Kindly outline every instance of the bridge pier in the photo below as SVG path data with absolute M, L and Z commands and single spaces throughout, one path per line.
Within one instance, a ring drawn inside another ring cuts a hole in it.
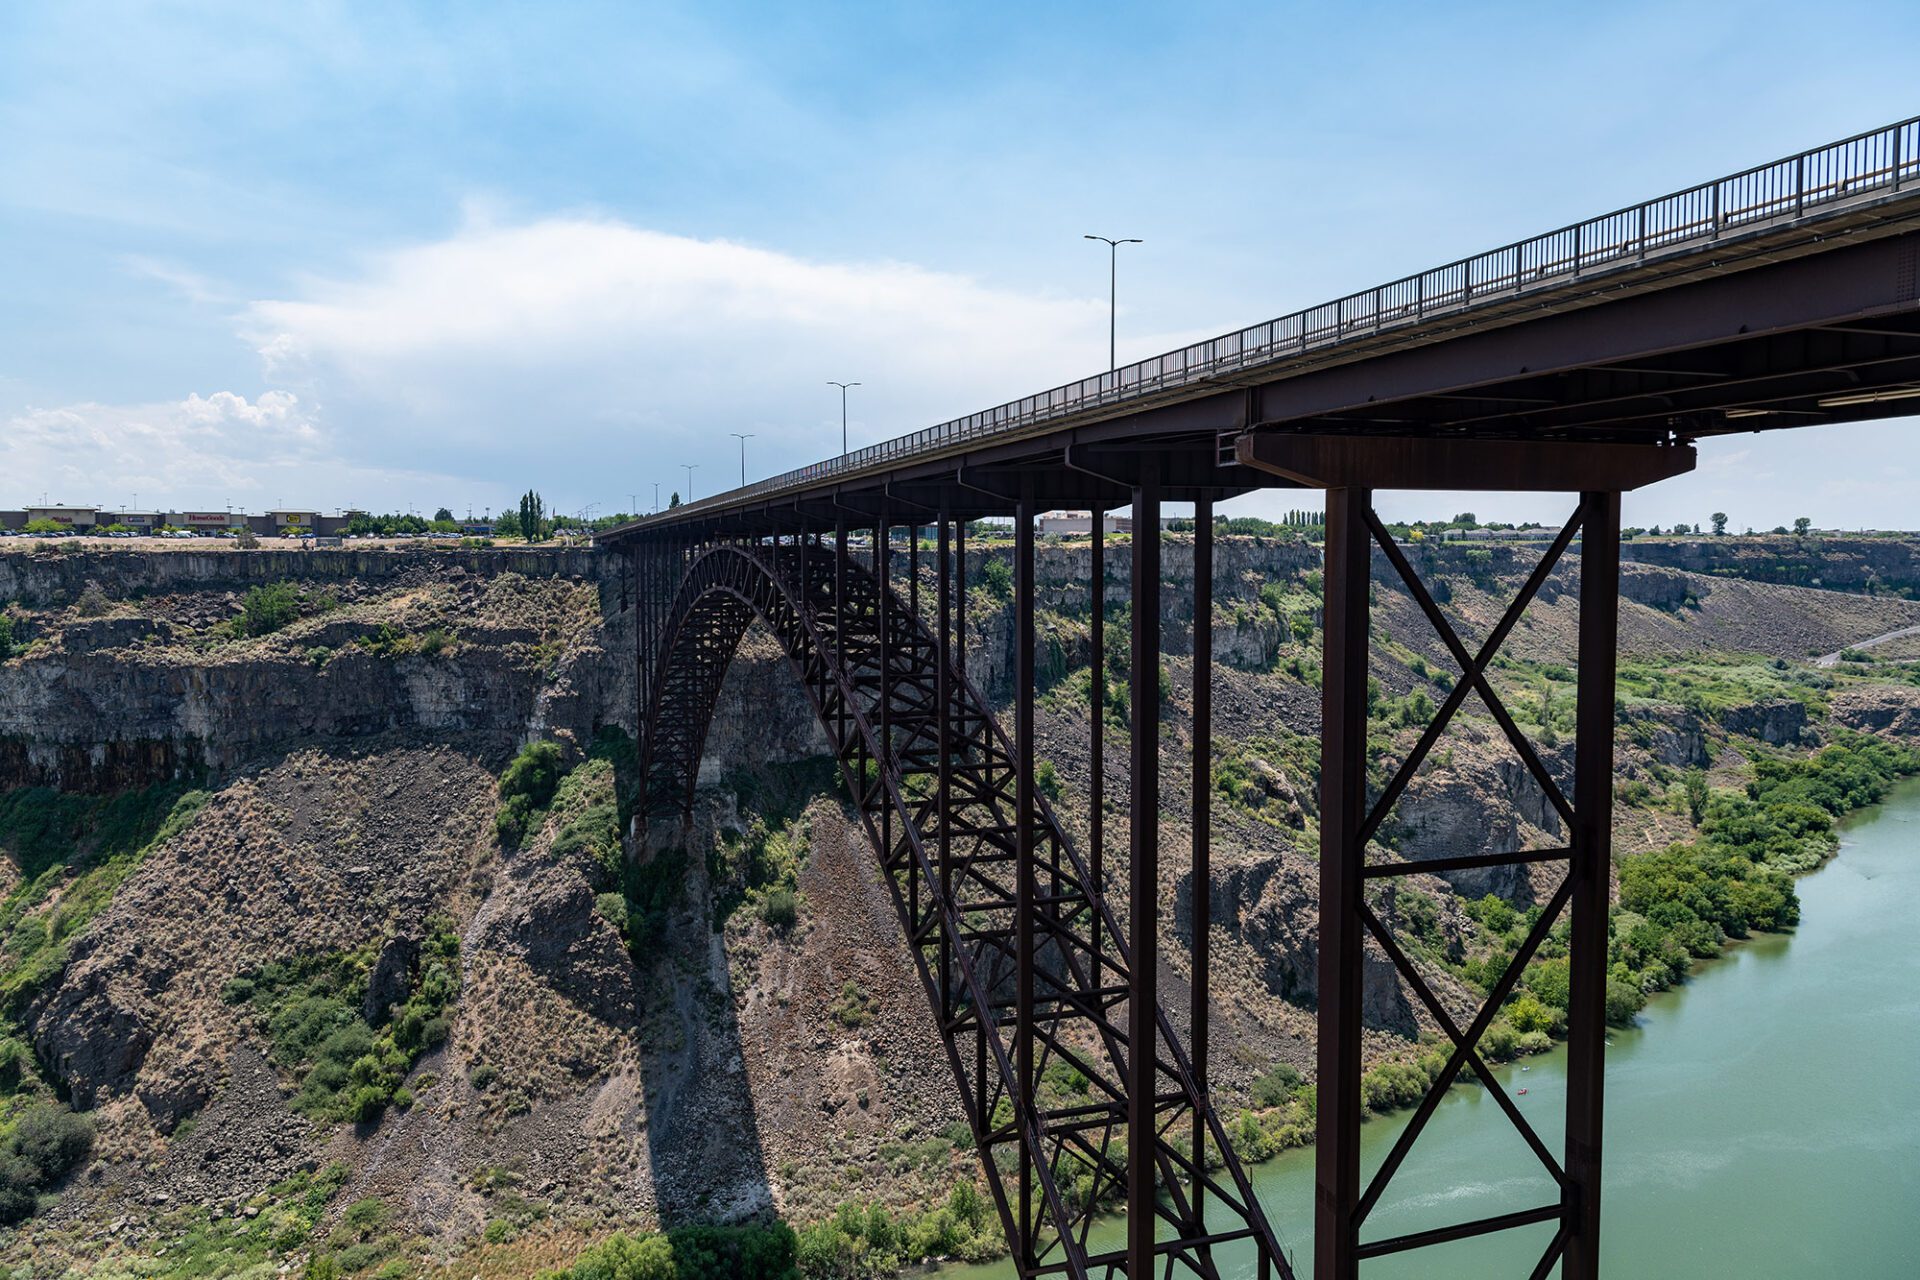
M 1241 439 L 1241 461 L 1326 490 L 1318 1078 L 1314 1274 L 1317 1280 L 1356 1280 L 1365 1259 L 1546 1222 L 1556 1227 L 1531 1275 L 1537 1280 L 1560 1264 L 1564 1280 L 1594 1280 L 1599 1270 L 1599 1220 L 1621 491 L 1691 468 L 1692 450 L 1667 446 L 1273 435 Z M 1579 492 L 1577 508 L 1477 653 L 1470 653 L 1372 507 L 1375 487 Z M 1566 848 L 1402 861 L 1370 843 L 1468 693 L 1476 693 L 1569 831 Z M 1564 864 L 1559 886 L 1473 1021 L 1462 1029 L 1441 1004 L 1369 901 L 1369 884 L 1415 874 L 1532 864 Z M 1537 1156 L 1556 1189 L 1551 1203 L 1432 1230 L 1363 1240 L 1363 1226 L 1449 1086 L 1470 1069 Z M 1501 701 L 1485 671 L 1575 537 L 1581 539 L 1577 710 L 1571 803 Z M 1369 603 L 1376 546 L 1462 671 L 1425 733 L 1375 798 L 1367 772 Z M 1478 1042 L 1564 910 L 1570 917 L 1569 1075 L 1564 1152 L 1555 1157 L 1480 1059 Z M 1360 1151 L 1364 954 L 1370 938 L 1451 1042 L 1451 1054 L 1378 1171 L 1362 1186 Z

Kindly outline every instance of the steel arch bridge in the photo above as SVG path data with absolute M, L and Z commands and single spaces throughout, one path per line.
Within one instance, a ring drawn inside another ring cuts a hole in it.
M 1017 1268 L 1023 1276 L 1202 1276 L 1295 1274 L 1221 1127 L 1209 1095 L 1211 629 L 1194 627 L 1191 1013 L 1184 1039 L 1162 1008 L 1159 960 L 1161 538 L 1134 535 L 1126 556 L 1132 608 L 1125 884 L 1107 865 L 1104 680 L 1092 681 L 1088 842 L 1076 849 L 1038 789 L 1035 766 L 1035 517 L 1048 506 L 1092 511 L 1092 664 L 1105 671 L 1106 513 L 1122 508 L 1150 535 L 1166 502 L 1194 504 L 1192 613 L 1212 618 L 1214 503 L 1264 487 L 1322 489 L 1326 501 L 1322 706 L 1316 1190 L 1312 1255 L 1315 1280 L 1354 1280 L 1368 1259 L 1530 1225 L 1553 1224 L 1532 1276 L 1598 1276 L 1620 495 L 1693 467 L 1693 441 L 1719 434 L 1899 416 L 1920 407 L 1920 119 L 1911 119 L 631 523 L 599 536 L 626 559 L 637 633 L 648 812 L 686 815 L 720 684 L 747 627 L 759 619 L 781 644 L 825 729 L 882 868 L 942 1038 Z M 1573 494 L 1571 514 L 1496 626 L 1474 646 L 1461 636 L 1372 508 L 1381 489 L 1543 491 Z M 1476 694 L 1567 829 L 1564 848 L 1402 861 L 1372 838 L 1452 717 Z M 1540 920 L 1465 1026 L 1441 1004 L 1373 906 L 1368 887 L 1400 876 L 1523 863 L 1559 869 Z M 1413 1234 L 1368 1238 L 1367 1221 L 1448 1086 L 1470 1070 L 1536 1156 L 1557 1194 L 1536 1207 Z M 1578 545 L 1579 667 L 1572 794 L 1559 787 L 1485 675 L 1534 594 Z M 1479 1060 L 1476 1044 L 1557 920 L 1571 925 L 1566 1134 L 1558 1151 L 1545 1144 Z M 1376 790 L 1366 762 L 1369 583 L 1376 558 L 1398 579 L 1460 671 L 1418 744 Z M 1446 1065 L 1380 1167 L 1366 1178 L 1359 1157 L 1362 960 L 1369 948 L 1390 964 L 1452 1046 Z M 1015 696 L 1005 730 L 967 673 L 967 522 L 1012 517 Z M 1053 1106 L 1038 1085 L 1052 1063 L 1068 1063 L 1090 1082 L 1083 1102 Z M 1088 1229 L 1096 1211 L 1118 1200 L 1126 1205 L 1125 1248 L 1095 1252 Z
M 1152 1045 L 1148 1156 L 1167 1195 L 1152 1206 L 1166 1230 L 1155 1252 L 1197 1274 L 1212 1275 L 1212 1247 L 1246 1241 L 1270 1257 L 1278 1247 L 1169 1019 L 1152 999 L 1140 1005 L 1144 1026 L 1133 1021 L 1130 951 L 1088 867 L 1033 784 L 1029 711 L 1021 747 L 1008 740 L 959 661 L 947 626 L 930 626 L 914 590 L 904 601 L 847 552 L 843 535 L 832 548 L 810 539 L 690 548 L 661 632 L 642 767 L 649 803 L 672 809 L 690 804 L 705 734 L 725 671 L 748 625 L 758 619 L 779 642 L 826 730 L 887 882 L 938 1025 L 996 1204 L 1029 1274 L 1084 1275 L 1122 1266 L 1125 1255 L 1089 1252 L 1088 1231 L 1103 1202 L 1127 1186 L 1131 1045 Z M 1057 1061 L 1087 1081 L 1085 1100 L 1048 1107 L 1019 1082 L 1036 1080 Z M 953 618 L 956 594 L 943 532 L 934 614 Z M 1233 1225 L 1199 1230 L 1209 1208 Z

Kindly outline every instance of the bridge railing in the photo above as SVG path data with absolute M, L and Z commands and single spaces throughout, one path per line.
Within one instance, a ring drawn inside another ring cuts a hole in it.
M 1920 182 L 1920 116 L 1410 276 L 785 473 L 678 508 L 677 516 L 796 489 L 1024 429 L 1055 419 L 1234 374 L 1348 341 L 1664 256 L 1692 251 L 1721 237 L 1884 196 Z

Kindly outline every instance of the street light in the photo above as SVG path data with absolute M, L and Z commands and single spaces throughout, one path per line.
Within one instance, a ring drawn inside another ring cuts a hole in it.
M 838 386 L 842 390 L 843 446 L 843 456 L 849 452 L 847 430 L 847 389 L 854 386 L 863 385 L 858 382 L 838 382 L 829 380 L 828 385 Z
M 1084 235 L 1086 239 L 1107 243 L 1110 248 L 1110 373 L 1117 368 L 1115 340 L 1117 308 L 1117 249 L 1120 244 L 1144 242 L 1137 238 L 1114 239 L 1096 235 Z
M 686 501 L 690 502 L 693 501 L 693 479 L 692 472 L 696 469 L 699 464 L 681 464 L 683 468 L 688 473 L 687 484 L 688 493 Z
M 740 451 L 741 487 L 745 488 L 746 482 L 745 453 L 745 441 L 754 437 L 754 433 L 728 433 L 741 442 Z

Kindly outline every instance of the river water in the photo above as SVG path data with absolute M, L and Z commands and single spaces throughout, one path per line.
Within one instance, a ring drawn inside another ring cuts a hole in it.
M 1683 987 L 1654 999 L 1632 1028 L 1612 1032 L 1607 1056 L 1603 1260 L 1609 1275 L 1622 1278 L 1813 1277 L 1902 1280 L 1920 1277 L 1920 781 L 1845 824 L 1837 858 L 1799 882 L 1803 922 L 1793 935 L 1762 935 L 1701 968 Z M 1551 1182 L 1483 1089 L 1456 1087 L 1436 1112 L 1368 1222 L 1365 1238 L 1377 1238 L 1552 1202 Z M 1541 1225 L 1364 1264 L 1366 1280 L 1494 1280 L 1526 1277 L 1553 1230 Z M 1256 1188 L 1298 1269 L 1310 1272 L 1313 1152 L 1292 1151 L 1253 1170 Z M 1561 1149 L 1565 1055 L 1557 1051 L 1501 1068 L 1503 1082 L 1552 1151 Z M 1404 1121 L 1399 1115 L 1369 1122 L 1362 1138 L 1368 1173 L 1385 1157 Z M 943 1270 L 940 1280 L 1012 1280 L 1009 1265 Z M 1252 1276 L 1251 1263 L 1234 1260 L 1222 1269 L 1230 1276 Z M 1120 1243 L 1118 1220 L 1103 1223 L 1104 1245 Z

